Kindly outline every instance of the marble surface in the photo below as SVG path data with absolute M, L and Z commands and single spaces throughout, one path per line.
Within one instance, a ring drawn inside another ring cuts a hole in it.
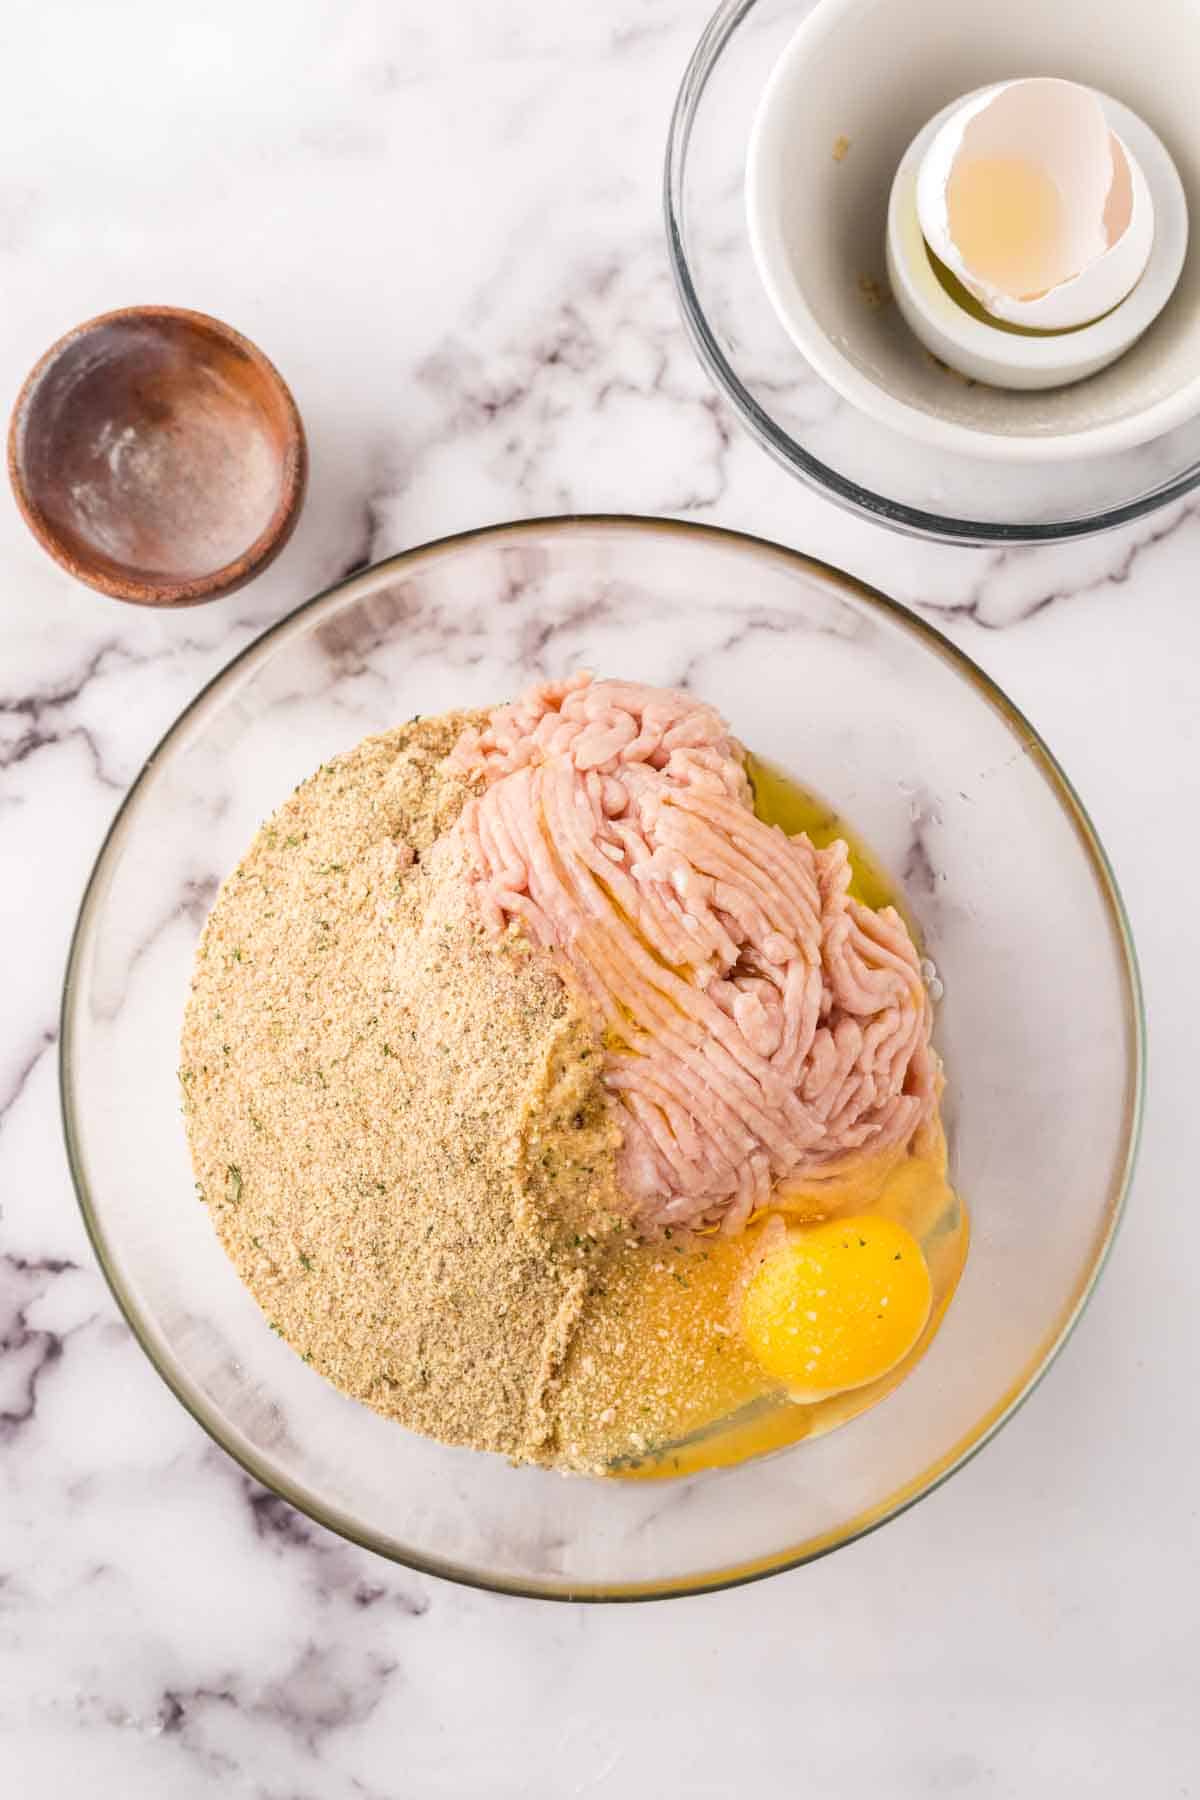
M 0 77 L 0 389 L 9 394 L 46 343 L 76 320 L 116 305 L 158 299 L 217 312 L 258 340 L 291 381 L 311 434 L 312 494 L 295 538 L 274 568 L 242 596 L 171 619 L 126 609 L 75 586 L 46 560 L 0 496 L 0 822 L 4 995 L 0 1051 L 0 1790 L 42 1800 L 80 1791 L 127 1800 L 242 1794 L 261 1800 L 391 1800 L 396 1795 L 725 1795 L 735 1788 L 845 1796 L 1195 1795 L 1199 1787 L 1200 1461 L 1187 1381 L 1200 1353 L 1197 1275 L 1175 1196 L 1200 1159 L 1191 1070 L 1195 993 L 1163 895 L 1190 891 L 1200 779 L 1200 511 L 1180 506 L 1121 534 L 1053 551 L 954 552 L 894 539 L 806 494 L 750 444 L 711 393 L 677 325 L 658 223 L 659 162 L 667 109 L 706 8 L 687 0 L 608 0 L 590 8 L 463 0 L 454 6 L 132 3 L 95 6 L 12 4 Z M 112 810 L 166 724 L 231 654 L 311 591 L 394 549 L 483 521 L 571 509 L 671 513 L 769 534 L 873 579 L 945 629 L 1016 697 L 1065 763 L 1109 847 L 1132 914 L 1148 995 L 1152 1064 L 1145 1142 L 1129 1215 L 1103 1286 L 1065 1354 L 1024 1411 L 964 1473 L 882 1533 L 809 1569 L 722 1596 L 626 1610 L 502 1600 L 407 1574 L 328 1535 L 249 1482 L 176 1406 L 122 1325 L 85 1241 L 63 1159 L 55 1097 L 58 985 L 79 894 Z

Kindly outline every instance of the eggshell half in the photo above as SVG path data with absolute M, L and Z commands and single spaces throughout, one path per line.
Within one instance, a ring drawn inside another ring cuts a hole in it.
M 1053 331 L 1084 325 L 1112 310 L 1130 293 L 1147 265 L 1154 237 L 1153 205 L 1143 173 L 1123 141 L 1111 131 L 1097 95 L 1078 84 L 1048 77 L 1001 84 L 974 97 L 948 119 L 927 150 L 917 180 L 917 210 L 926 244 L 993 318 L 1033 329 Z M 1025 294 L 1008 293 L 967 261 L 954 237 L 951 223 L 953 182 L 969 163 L 983 159 L 1011 159 L 1038 167 L 1061 196 L 1057 231 L 1048 239 L 1037 271 L 1038 291 Z

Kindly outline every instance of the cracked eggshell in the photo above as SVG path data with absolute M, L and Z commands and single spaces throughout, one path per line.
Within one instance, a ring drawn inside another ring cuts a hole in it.
M 1061 331 L 1089 323 L 1115 308 L 1133 289 L 1148 263 L 1154 232 L 1153 205 L 1143 172 L 1120 138 L 1109 127 L 1100 99 L 1089 89 L 1069 81 L 1043 78 L 1002 83 L 972 97 L 945 122 L 926 152 L 917 180 L 917 212 L 927 246 L 994 319 L 1036 330 Z M 954 234 L 953 217 L 963 218 L 967 175 L 972 167 L 988 162 L 1020 164 L 1045 191 L 1058 194 L 1055 219 L 1047 221 L 1031 260 L 1032 293 L 1013 293 L 968 260 Z

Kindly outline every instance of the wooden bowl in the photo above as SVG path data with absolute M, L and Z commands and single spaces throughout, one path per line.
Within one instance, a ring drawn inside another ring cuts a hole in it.
M 8 443 L 9 478 L 24 518 L 43 547 L 78 580 L 119 599 L 150 606 L 185 606 L 231 593 L 263 570 L 284 546 L 298 518 L 307 478 L 307 450 L 301 420 L 291 393 L 271 362 L 250 342 L 221 321 L 193 311 L 168 307 L 130 307 L 79 324 L 50 348 L 26 379 L 13 410 Z

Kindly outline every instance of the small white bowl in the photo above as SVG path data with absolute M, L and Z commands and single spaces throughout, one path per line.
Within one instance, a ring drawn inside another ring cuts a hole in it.
M 1106 95 L 1099 95 L 1108 123 L 1133 153 L 1135 181 L 1143 181 L 1153 207 L 1154 235 L 1148 265 L 1128 297 L 1102 317 L 1075 330 L 1035 335 L 1004 330 L 966 312 L 947 291 L 934 270 L 918 219 L 917 183 L 927 148 L 960 102 L 951 102 L 924 127 L 907 149 L 892 186 L 887 219 L 887 269 L 892 295 L 911 330 L 926 348 L 956 370 L 979 381 L 1010 389 L 1041 390 L 1084 379 L 1113 363 L 1141 337 L 1170 298 L 1182 270 L 1187 251 L 1188 225 L 1186 198 L 1175 167 L 1158 137 L 1131 111 Z
M 1118 96 L 1159 137 L 1180 178 L 1188 211 L 1200 219 L 1200 30 L 1191 0 L 1054 0 L 1014 0 L 966 14 L 957 0 L 819 0 L 784 48 L 762 95 L 748 145 L 745 192 L 749 239 L 764 288 L 791 339 L 820 377 L 867 417 L 944 452 L 1018 464 L 1076 461 L 1144 445 L 1200 414 L 1200 232 L 1192 239 L 1175 292 L 1132 348 L 1090 378 L 1038 393 L 1003 389 L 950 371 L 915 338 L 897 305 L 886 303 L 886 223 L 891 183 L 913 137 L 943 108 L 985 85 L 1041 73 L 1060 76 Z M 1130 145 L 1140 160 L 1144 142 L 1138 137 Z

